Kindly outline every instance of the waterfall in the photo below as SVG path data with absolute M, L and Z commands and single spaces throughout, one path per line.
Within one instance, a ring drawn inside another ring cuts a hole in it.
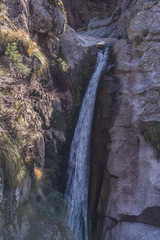
M 92 124 L 96 94 L 98 82 L 107 64 L 109 47 L 105 47 L 107 48 L 103 51 L 99 51 L 98 53 L 96 65 L 95 70 L 92 76 L 85 94 L 81 108 L 78 121 L 75 130 L 71 146 L 70 154 L 69 158 L 68 179 L 65 195 L 67 200 L 68 216 L 68 225 L 75 235 L 76 240 L 88 240 L 87 212 L 88 204 L 88 193 L 89 171 L 89 166 L 90 144 L 90 139 Z

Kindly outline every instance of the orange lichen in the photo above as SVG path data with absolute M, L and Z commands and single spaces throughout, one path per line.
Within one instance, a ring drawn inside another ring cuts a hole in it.
M 34 167 L 34 170 L 35 176 L 37 180 L 41 180 L 43 175 L 43 174 L 41 169 L 37 167 Z

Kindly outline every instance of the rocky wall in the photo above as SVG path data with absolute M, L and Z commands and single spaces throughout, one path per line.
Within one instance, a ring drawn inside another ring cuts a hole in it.
M 93 149 L 91 160 L 91 165 L 95 167 L 91 174 L 91 178 L 94 186 L 90 191 L 92 196 L 89 203 L 92 213 L 100 232 L 103 225 L 102 237 L 99 237 L 105 240 L 124 239 L 132 239 L 136 240 L 141 239 L 159 239 L 159 190 L 159 124 L 159 59 L 159 1 L 137 1 L 129 13 L 127 25 L 127 33 L 128 39 L 124 40 L 120 40 L 114 45 L 113 50 L 116 60 L 116 64 L 112 76 L 113 80 L 118 82 L 117 87 L 120 83 L 120 87 L 116 95 L 118 111 L 115 116 L 110 115 L 112 119 L 109 123 L 105 122 L 105 129 L 98 121 L 99 105 L 96 109 L 96 117 L 95 138 L 93 138 Z M 110 95 L 107 93 L 107 99 L 104 98 L 106 106 L 110 104 Z M 104 88 L 100 91 L 98 96 L 103 95 Z M 101 131 L 100 141 L 96 141 L 99 137 Z M 102 164 L 106 161 L 107 163 L 106 167 Z M 108 113 L 108 106 L 104 109 Z M 99 121 L 103 122 L 103 115 Z M 103 132 L 105 132 L 105 137 L 103 141 Z M 101 221 L 99 226 L 97 218 Z M 102 180 L 102 184 L 98 183 Z M 104 172 L 108 173 L 105 176 Z M 97 178 L 97 171 L 99 173 Z M 102 205 L 102 212 L 100 210 Z M 114 104 L 112 105 L 114 110 Z M 101 193 L 97 196 L 100 191 Z
M 0 199 L 1 203 L 0 208 L 0 238 L 7 240 L 14 239 L 18 240 L 27 239 L 55 239 L 59 240 L 66 239 L 75 239 L 65 225 L 65 208 L 63 195 L 60 191 L 64 190 L 66 175 L 67 161 L 70 141 L 67 137 L 72 128 L 73 111 L 77 100 L 76 91 L 78 83 L 77 79 L 83 60 L 87 58 L 88 49 L 81 46 L 77 40 L 75 32 L 67 25 L 66 16 L 62 1 L 25 1 L 21 0 L 7 1 L 0 1 L 0 22 L 1 26 L 0 35 L 0 143 Z M 79 92 L 79 102 L 81 99 L 81 92 Z M 73 60 L 72 55 L 78 56 Z M 61 152 L 65 149 L 64 153 Z

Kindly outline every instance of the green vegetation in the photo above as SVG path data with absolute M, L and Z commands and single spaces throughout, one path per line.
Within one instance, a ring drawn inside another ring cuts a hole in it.
M 37 44 L 37 43 L 32 40 L 27 32 L 22 29 L 20 29 L 16 28 L 12 23 L 11 25 L 12 28 L 5 28 L 1 29 L 0 34 L 0 49 L 4 50 L 5 48 L 5 54 L 12 63 L 12 65 L 20 71 L 24 73 L 25 77 L 31 70 L 27 65 L 23 63 L 23 57 L 20 52 L 20 50 L 23 51 L 23 55 L 27 57 L 30 62 L 33 56 L 37 58 L 38 58 L 39 62 L 40 62 L 41 66 L 39 70 L 40 72 L 44 69 L 48 68 L 48 61 L 46 57 L 43 52 Z
M 52 66 L 53 70 L 55 73 L 60 72 L 67 73 L 69 68 L 69 65 L 65 62 L 66 61 L 61 58 L 59 58 L 56 56 L 54 60 L 52 62 Z
M 10 64 L 10 66 L 13 65 L 11 66 L 15 69 L 14 70 L 26 77 L 28 76 L 31 71 L 31 70 L 28 66 L 23 63 L 23 57 L 19 52 L 17 48 L 17 43 L 15 42 L 12 43 L 8 43 L 5 53 L 6 56 Z
M 141 133 L 143 136 L 145 140 L 146 141 L 150 143 L 156 150 L 157 152 L 158 158 L 160 158 L 160 123 L 158 123 L 156 124 L 151 126 L 147 129 L 144 129 Z

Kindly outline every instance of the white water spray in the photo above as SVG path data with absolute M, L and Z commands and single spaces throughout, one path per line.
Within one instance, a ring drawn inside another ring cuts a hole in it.
M 69 158 L 68 179 L 65 196 L 66 196 L 68 205 L 68 225 L 75 235 L 76 240 L 88 240 L 88 223 L 87 219 L 88 197 L 89 168 L 90 144 L 90 139 L 94 109 L 95 102 L 98 82 L 107 64 L 109 47 L 106 47 L 105 51 L 99 51 L 97 58 L 97 61 L 94 73 L 93 74 L 84 97 L 80 112 L 78 121 L 75 130 L 71 146 L 70 154 Z

